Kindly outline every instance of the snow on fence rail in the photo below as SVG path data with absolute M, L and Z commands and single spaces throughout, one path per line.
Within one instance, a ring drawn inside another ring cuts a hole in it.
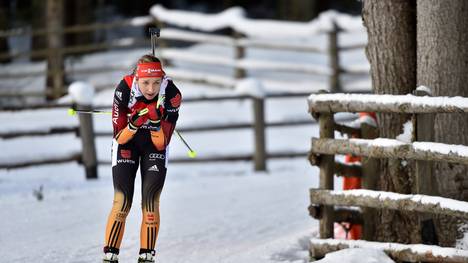
M 380 138 L 371 140 L 363 139 L 339 139 L 317 138 L 312 138 L 312 148 L 315 153 L 322 154 L 352 154 L 360 156 L 364 156 L 374 158 L 396 158 L 431 161 L 441 161 L 464 164 L 468 164 L 468 146 L 460 145 L 452 145 L 440 143 L 424 142 L 405 143 L 398 140 Z
M 360 189 L 356 190 L 336 191 L 317 189 L 310 189 L 310 197 L 312 202 L 328 205 L 358 206 L 383 209 L 388 209 L 423 212 L 428 212 L 458 217 L 468 219 L 468 202 L 459 201 L 447 198 L 438 197 L 423 195 L 408 195 L 393 193 Z
M 330 90 L 335 92 L 341 89 L 340 74 L 368 74 L 368 71 L 346 69 L 339 64 L 339 51 L 365 47 L 362 45 L 356 45 L 344 47 L 338 45 L 338 33 L 344 31 L 363 30 L 362 22 L 360 17 L 353 17 L 332 11 L 324 12 L 317 18 L 307 23 L 249 19 L 245 17 L 245 12 L 240 8 L 232 8 L 218 14 L 211 15 L 200 13 L 166 9 L 158 4 L 151 9 L 151 16 L 146 16 L 112 22 L 107 24 L 99 23 L 75 26 L 54 30 L 44 29 L 36 31 L 24 30 L 14 30 L 0 31 L 0 37 L 6 37 L 16 35 L 46 35 L 53 37 L 65 34 L 116 28 L 124 26 L 139 27 L 156 24 L 160 26 L 164 23 L 186 28 L 198 30 L 204 32 L 196 32 L 182 29 L 166 28 L 162 29 L 160 41 L 161 58 L 166 61 L 189 61 L 194 63 L 222 65 L 232 67 L 235 74 L 231 77 L 202 74 L 198 72 L 174 70 L 172 76 L 176 79 L 190 80 L 195 82 L 232 87 L 235 80 L 245 78 L 247 70 L 258 70 L 291 72 L 330 76 Z M 255 48 L 285 50 L 314 53 L 324 53 L 328 55 L 330 60 L 329 67 L 314 65 L 290 63 L 271 63 L 272 61 L 253 60 L 245 58 L 246 48 Z M 103 50 L 110 48 L 131 47 L 137 45 L 149 45 L 149 40 L 144 38 L 123 38 L 104 43 L 64 47 L 54 47 L 54 52 L 49 52 L 49 49 L 11 53 L 0 54 L 0 58 L 14 58 L 24 56 L 55 56 L 60 55 L 61 59 L 52 61 L 63 61 L 63 55 Z M 188 52 L 181 49 L 168 49 L 167 41 L 174 40 L 191 43 L 208 43 L 231 46 L 235 51 L 235 56 L 231 58 L 211 57 Z M 55 67 L 51 67 L 46 71 L 35 71 L 30 74 L 22 72 L 21 77 L 43 75 L 54 76 L 59 79 L 65 74 L 75 74 L 79 73 L 98 74 L 115 70 L 121 70 L 121 67 L 108 67 L 81 69 L 76 71 L 62 70 L 62 64 Z M 313 47 L 310 42 L 304 41 L 317 34 L 328 34 L 328 44 L 320 45 L 328 48 L 321 48 Z M 230 28 L 235 31 L 232 36 L 216 35 L 211 31 L 221 28 Z M 44 95 L 58 97 L 57 93 L 64 87 L 56 87 Z M 302 40 L 296 43 L 280 41 L 286 36 Z M 16 74 L 6 73 L 0 73 L 1 78 L 11 78 L 20 77 Z M 31 95 L 30 93 L 21 93 L 16 96 Z M 16 95 L 9 92 L 6 96 Z M 208 25 L 201 21 L 209 21 Z
M 468 263 L 468 251 L 452 248 L 418 244 L 414 245 L 410 245 L 395 243 L 390 243 L 374 242 L 359 240 L 347 240 L 325 239 L 310 239 L 310 252 L 312 257 L 316 258 L 320 258 L 331 252 L 349 248 L 366 248 L 382 250 L 393 258 L 405 262 L 434 262 L 457 263 Z
M 452 113 L 456 112 L 461 113 L 468 113 L 468 98 L 460 97 L 432 97 L 426 96 L 422 97 L 409 94 L 407 95 L 396 95 L 358 94 L 311 94 L 308 99 L 309 105 L 309 112 L 326 112 L 330 113 L 337 112 L 376 112 L 399 113 Z
M 322 93 L 309 95 L 309 111 L 314 118 L 318 119 L 320 128 L 320 138 L 312 138 L 312 146 L 309 156 L 310 164 L 320 166 L 320 178 L 319 189 L 310 189 L 311 206 L 309 207 L 310 215 L 320 220 L 320 238 L 333 238 L 333 223 L 344 218 L 334 206 L 339 206 L 341 210 L 347 210 L 340 206 L 362 206 L 361 216 L 355 216 L 351 220 L 359 219 L 362 223 L 363 239 L 370 240 L 373 236 L 375 225 L 372 224 L 376 209 L 390 209 L 420 212 L 419 220 L 431 219 L 430 214 L 443 214 L 468 219 L 468 202 L 433 196 L 434 186 L 429 177 L 432 173 L 430 162 L 439 161 L 468 164 L 468 146 L 428 142 L 433 136 L 433 132 L 426 127 L 433 127 L 434 113 L 468 113 L 468 98 L 456 97 L 430 97 L 431 91 L 426 87 L 420 87 L 415 91 L 415 95 L 373 95 L 333 94 Z M 334 122 L 334 112 L 367 112 L 408 113 L 413 114 L 413 121 L 408 124 L 412 127 L 412 143 L 393 139 L 378 138 L 378 130 L 374 123 L 363 121 L 346 129 Z M 416 159 L 415 170 L 417 194 L 406 195 L 377 191 L 377 181 L 379 177 L 379 158 L 404 159 Z M 351 171 L 362 178 L 362 186 L 365 190 L 332 191 L 334 175 Z M 442 259 L 438 255 L 427 253 L 414 253 L 410 251 L 403 252 L 399 250 L 403 245 L 396 246 L 391 245 L 384 249 L 392 257 L 407 261 L 419 261 L 436 262 Z M 311 242 L 310 252 L 312 256 L 321 256 L 334 250 L 346 248 L 347 246 L 338 245 L 336 240 L 325 239 Z M 362 157 L 360 170 L 350 170 L 345 165 L 335 162 L 334 154 L 349 154 Z M 445 262 L 468 262 L 468 254 L 455 252 L 441 260 Z M 362 139 L 334 139 L 335 129 L 355 136 L 357 127 Z M 382 250 L 385 245 L 378 243 Z M 418 247 L 414 245 L 408 248 Z

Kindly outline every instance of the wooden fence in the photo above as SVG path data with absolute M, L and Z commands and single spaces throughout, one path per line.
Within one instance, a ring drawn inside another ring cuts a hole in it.
M 315 48 L 307 44 L 299 44 L 284 42 L 276 42 L 269 40 L 252 39 L 242 36 L 240 32 L 235 32 L 230 36 L 171 28 L 165 25 L 156 18 L 149 16 L 145 16 L 108 23 L 99 23 L 75 26 L 65 28 L 43 29 L 34 31 L 17 29 L 13 29 L 5 31 L 0 31 L 0 37 L 7 37 L 23 35 L 34 36 L 44 35 L 49 37 L 60 38 L 65 34 L 86 32 L 124 27 L 144 27 L 152 25 L 164 26 L 159 42 L 161 59 L 166 62 L 167 72 L 175 79 L 227 87 L 231 88 L 235 86 L 236 80 L 244 78 L 250 69 L 269 71 L 278 71 L 313 75 L 329 77 L 329 90 L 333 92 L 340 91 L 342 87 L 340 79 L 343 75 L 368 75 L 368 70 L 349 70 L 342 67 L 340 63 L 340 52 L 345 50 L 360 49 L 365 48 L 364 44 L 348 46 L 339 45 L 338 36 L 341 31 L 336 25 L 332 30 L 320 32 L 320 34 L 326 34 L 328 41 L 323 45 L 329 47 L 324 49 Z M 60 60 L 48 59 L 50 65 L 53 61 L 63 66 L 64 56 L 79 53 L 97 51 L 109 48 L 130 48 L 139 45 L 149 45 L 149 38 L 123 38 L 108 42 L 74 46 L 56 46 L 52 49 L 48 49 L 0 54 L 0 58 L 13 58 L 42 55 L 55 57 L 58 53 Z M 276 63 L 272 60 L 252 60 L 245 57 L 248 48 L 254 48 L 322 54 L 328 55 L 329 66 L 313 65 L 298 65 L 294 63 Z M 0 73 L 0 79 L 9 79 L 29 77 L 46 76 L 56 79 L 62 79 L 69 74 L 99 74 L 119 70 L 128 70 L 131 65 L 121 66 L 87 68 L 78 70 L 68 69 L 53 65 L 48 67 L 47 71 L 41 70 L 17 73 Z M 176 48 L 170 48 L 169 41 L 177 41 L 191 44 L 200 43 L 221 45 L 231 47 L 235 54 L 233 58 L 221 58 L 207 54 L 201 55 L 184 53 L 184 49 Z M 233 68 L 233 75 L 229 77 L 190 71 L 183 71 L 168 67 L 176 61 L 183 61 L 198 64 L 219 65 Z M 49 96 L 58 97 L 65 93 L 63 85 L 59 87 L 49 87 L 45 92 L 30 92 L 0 91 L 0 96 Z
M 145 16 L 108 23 L 99 23 L 61 28 L 62 27 L 47 28 L 35 31 L 16 29 L 0 32 L 0 37 L 6 37 L 26 35 L 33 36 L 44 36 L 59 38 L 67 34 L 125 27 L 145 27 L 149 25 L 156 25 L 163 28 L 159 42 L 161 57 L 166 63 L 166 72 L 177 81 L 181 80 L 219 86 L 227 88 L 234 88 L 237 82 L 247 76 L 247 71 L 253 68 L 257 70 L 291 72 L 322 76 L 328 76 L 330 80 L 329 90 L 336 91 L 341 88 L 340 77 L 344 74 L 368 74 L 368 72 L 346 70 L 340 66 L 339 54 L 342 50 L 363 49 L 364 45 L 359 45 L 343 47 L 338 42 L 339 28 L 335 26 L 330 32 L 320 32 L 328 36 L 328 48 L 322 50 L 305 44 L 295 44 L 284 42 L 278 42 L 247 38 L 235 31 L 231 36 L 178 29 L 165 25 L 155 17 Z M 254 129 L 255 139 L 255 154 L 247 155 L 199 158 L 195 159 L 177 159 L 172 162 L 226 161 L 231 160 L 254 160 L 256 169 L 261 170 L 265 169 L 267 158 L 277 158 L 303 156 L 307 153 L 266 153 L 265 144 L 264 132 L 266 127 L 272 127 L 310 124 L 310 120 L 302 120 L 285 122 L 265 123 L 264 118 L 264 100 L 246 96 L 240 96 L 232 97 L 225 97 L 184 99 L 184 103 L 203 101 L 212 101 L 250 99 L 254 101 L 254 123 L 242 123 L 227 125 L 211 125 L 203 127 L 182 127 L 180 132 L 199 132 L 232 129 Z M 41 55 L 53 55 L 60 54 L 62 62 L 65 55 L 72 55 L 78 53 L 96 51 L 108 48 L 129 48 L 142 44 L 149 46 L 149 38 L 123 38 L 104 43 L 66 47 L 62 46 L 56 46 L 52 49 L 0 54 L 0 58 L 14 58 Z M 298 66 L 294 63 L 274 63 L 270 60 L 252 60 L 245 57 L 248 48 L 256 48 L 276 50 L 284 50 L 328 55 L 330 67 L 323 67 L 311 65 Z M 14 72 L 0 73 L 0 79 L 9 79 L 44 76 L 60 79 L 71 74 L 101 74 L 116 71 L 128 70 L 131 65 L 121 65 L 117 66 L 99 66 L 77 69 L 54 67 L 60 70 L 38 70 L 19 74 Z M 188 54 L 184 49 L 170 48 L 171 40 L 191 44 L 201 43 L 227 46 L 233 49 L 235 56 L 231 58 L 222 58 L 208 55 Z M 233 68 L 233 75 L 229 77 L 213 74 L 182 70 L 169 66 L 177 61 L 181 61 L 199 64 L 227 66 Z M 55 127 L 49 130 L 6 133 L 0 134 L 0 138 L 12 138 L 24 136 L 42 136 L 50 134 L 73 133 L 80 137 L 84 133 L 79 131 L 79 127 Z M 35 91 L 30 92 L 0 91 L 1 97 L 34 96 L 56 97 L 64 93 L 64 86 L 49 88 L 45 92 Z M 0 104 L 0 110 L 9 111 L 59 107 L 66 108 L 72 105 L 59 105 L 51 103 L 33 105 L 24 105 L 20 108 Z M 41 164 L 74 160 L 85 161 L 81 153 L 75 153 L 65 158 L 46 160 L 34 163 Z M 296 97 L 306 97 L 308 93 L 283 94 L 270 94 L 265 98 Z M 7 168 L 25 167 L 33 163 L 25 161 L 21 163 L 9 164 L 1 164 L 0 168 Z M 101 90 L 114 87 L 114 83 L 108 83 L 95 88 Z M 110 136 L 110 133 L 95 133 L 95 136 Z M 97 161 L 102 164 L 107 162 Z
M 435 185 L 431 180 L 431 161 L 441 161 L 468 164 L 468 146 L 426 142 L 434 138 L 431 129 L 435 113 L 468 113 L 468 98 L 429 97 L 430 94 L 419 88 L 414 95 L 363 95 L 357 96 L 349 94 L 314 94 L 309 97 L 309 112 L 318 120 L 320 127 L 320 138 L 312 138 L 312 146 L 309 156 L 311 164 L 320 166 L 320 183 L 318 189 L 310 189 L 311 205 L 309 209 L 311 216 L 320 219 L 320 240 L 311 240 L 310 251 L 312 258 L 322 257 L 329 252 L 349 247 L 372 247 L 382 249 L 395 259 L 413 262 L 468 262 L 468 252 L 454 249 L 450 254 L 439 255 L 417 251 L 416 245 L 388 245 L 383 248 L 379 242 L 343 241 L 334 240 L 334 222 L 362 223 L 364 240 L 370 240 L 374 232 L 373 217 L 376 209 L 389 209 L 419 212 L 420 222 L 432 218 L 430 214 L 443 214 L 468 219 L 468 202 L 433 196 Z M 352 127 L 343 130 L 341 125 L 337 125 L 332 117 L 335 112 L 372 112 L 405 113 L 413 114 L 413 142 L 403 142 L 392 139 L 377 138 L 377 129 L 365 123 L 361 124 L 360 128 Z M 416 160 L 416 172 L 417 194 L 406 195 L 376 191 L 377 181 L 379 176 L 378 161 L 383 158 L 396 160 L 401 159 Z M 334 174 L 340 176 L 344 174 L 361 177 L 364 190 L 333 190 Z M 360 165 L 347 165 L 335 161 L 335 154 L 350 154 L 364 157 Z M 360 133 L 362 139 L 334 139 L 334 130 L 350 134 Z M 347 209 L 342 206 L 360 206 L 363 210 Z M 408 246 L 415 251 L 400 252 L 403 246 Z
M 253 161 L 255 170 L 265 170 L 267 160 L 273 158 L 285 158 L 306 157 L 308 152 L 282 152 L 278 153 L 266 151 L 265 136 L 264 132 L 266 128 L 288 126 L 311 125 L 310 119 L 273 122 L 265 122 L 264 101 L 270 99 L 299 98 L 304 98 L 310 93 L 277 93 L 267 95 L 262 99 L 255 98 L 246 95 L 188 98 L 184 98 L 183 104 L 205 102 L 214 103 L 231 100 L 253 100 L 253 122 L 247 122 L 232 124 L 207 125 L 190 127 L 184 126 L 177 129 L 182 133 L 218 131 L 223 131 L 237 129 L 253 129 L 254 133 L 254 153 L 242 155 L 229 155 L 198 157 L 194 159 L 188 158 L 178 158 L 170 159 L 171 163 L 206 162 L 247 161 Z M 80 119 L 80 126 L 70 127 L 53 127 L 47 130 L 36 130 L 4 132 L 0 133 L 0 139 L 10 139 L 28 136 L 47 136 L 57 134 L 74 134 L 82 140 L 90 141 L 90 138 L 103 137 L 112 138 L 112 132 L 97 132 L 89 128 L 89 120 L 84 120 Z M 82 152 L 76 152 L 60 158 L 45 158 L 40 161 L 32 161 L 24 160 L 21 162 L 0 164 L 0 169 L 13 169 L 36 165 L 49 164 L 76 161 L 83 163 L 85 167 L 96 167 L 97 164 L 104 165 L 109 165 L 111 161 L 97 160 L 94 144 L 88 143 L 83 143 L 83 149 L 89 149 Z M 9 107 L 4 110 L 17 111 L 43 109 L 63 109 L 64 111 L 69 108 L 75 107 L 82 110 L 84 106 L 69 104 L 40 104 L 21 107 Z M 98 110 L 110 110 L 112 105 L 103 105 L 92 108 Z M 88 178 L 94 178 L 93 172 L 88 172 Z M 89 115 L 85 114 L 86 117 L 92 117 Z M 84 154 L 87 150 L 88 154 Z

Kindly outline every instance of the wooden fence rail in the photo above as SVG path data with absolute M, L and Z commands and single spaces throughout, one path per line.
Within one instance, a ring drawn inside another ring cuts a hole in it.
M 468 251 L 452 248 L 418 244 L 416 245 L 410 245 L 395 243 L 389 243 L 373 242 L 358 240 L 346 240 L 324 239 L 310 239 L 310 249 L 311 257 L 316 258 L 320 258 L 331 252 L 349 248 L 366 248 L 382 250 L 394 259 L 400 262 L 433 262 L 456 263 L 468 263 Z
M 468 164 L 468 156 L 463 152 L 468 152 L 468 146 L 455 145 L 451 145 L 440 143 L 430 143 L 424 142 L 404 143 L 400 141 L 392 139 L 377 139 L 373 140 L 357 139 L 333 139 L 321 138 L 323 139 L 312 138 L 312 145 L 314 153 L 325 154 L 353 154 L 359 156 L 363 156 L 375 158 L 386 158 L 407 159 L 429 161 L 440 161 L 464 164 Z M 446 151 L 447 147 L 452 147 L 452 151 Z M 438 150 L 438 147 L 441 147 L 445 150 Z
M 310 197 L 312 202 L 327 205 L 357 206 L 384 209 L 389 209 L 406 211 L 425 212 L 445 215 L 468 219 L 468 202 L 459 201 L 447 198 L 421 195 L 406 195 L 386 192 L 367 190 L 356 190 L 334 191 L 318 189 L 310 189 Z
M 394 113 L 406 113 L 410 114 L 417 113 L 468 113 L 468 98 L 458 97 L 422 97 L 409 94 L 405 95 L 351 94 L 314 94 L 309 97 L 309 112 L 322 112 L 326 113 L 345 112 L 371 112 Z

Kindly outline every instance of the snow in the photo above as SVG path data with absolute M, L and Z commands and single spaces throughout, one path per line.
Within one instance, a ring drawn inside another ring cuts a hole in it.
M 271 173 L 251 173 L 251 164 L 242 162 L 204 165 L 171 165 L 161 199 L 161 228 L 158 240 L 158 259 L 162 262 L 264 262 L 296 260 L 305 263 L 308 257 L 306 244 L 300 241 L 313 236 L 318 223 L 307 215 L 308 200 L 307 188 L 317 183 L 312 175 L 317 172 L 304 160 L 270 162 Z M 9 262 L 34 260 L 38 262 L 95 262 L 100 259 L 106 218 L 112 204 L 112 182 L 109 167 L 99 167 L 100 179 L 92 182 L 85 182 L 82 168 L 73 163 L 50 167 L 44 166 L 0 173 L 2 198 L 0 202 L 2 221 L 0 242 L 2 249 L 2 257 Z M 135 261 L 139 246 L 139 225 L 141 221 L 139 208 L 140 198 L 138 177 L 133 207 L 127 220 L 127 226 L 121 250 L 121 261 L 126 262 Z M 38 203 L 31 194 L 33 189 L 37 189 L 40 185 L 44 185 L 44 200 Z M 34 243 L 34 249 L 29 249 L 27 253 L 18 253 L 29 247 L 30 242 Z
M 407 121 L 407 122 L 403 124 L 403 133 L 397 136 L 396 139 L 403 142 L 407 143 L 411 143 L 412 142 L 413 130 L 413 125 L 412 121 Z
M 153 22 L 154 20 L 152 16 L 139 16 L 141 17 L 136 17 L 131 19 L 130 24 L 134 26 L 145 26 Z
M 351 94 L 338 93 L 334 94 L 313 94 L 309 96 L 309 104 L 312 108 L 315 102 L 337 102 L 346 104 L 357 103 L 367 104 L 371 103 L 378 106 L 380 108 L 390 107 L 396 104 L 408 104 L 414 107 L 418 106 L 422 107 L 441 108 L 445 109 L 449 108 L 451 112 L 468 112 L 468 98 L 461 97 L 457 96 L 453 97 L 433 97 L 425 96 L 421 97 L 410 94 L 404 95 L 360 94 Z
M 348 140 L 352 143 L 364 145 L 382 147 L 398 147 L 402 145 L 403 145 L 407 144 L 393 139 L 383 138 L 377 138 L 372 140 L 366 139 L 360 139 L 352 138 Z
M 357 263 L 394 263 L 394 261 L 389 258 L 383 251 L 375 249 L 365 248 L 351 248 L 349 249 L 345 249 L 327 254 L 322 260 L 314 261 L 317 263 L 334 263 L 338 262 Z M 346 261 L 342 260 L 346 259 Z
M 334 245 L 343 244 L 347 245 L 351 248 L 364 248 L 376 250 L 409 251 L 416 253 L 423 254 L 430 253 L 437 257 L 444 257 L 455 256 L 468 257 L 468 251 L 452 248 L 435 246 L 431 245 L 413 244 L 408 245 L 404 244 L 392 243 L 376 242 L 372 242 L 361 240 L 349 240 L 317 239 L 313 239 L 309 242 L 316 244 L 325 244 L 325 243 Z
M 265 97 L 266 95 L 265 90 L 262 84 L 259 80 L 252 78 L 247 78 L 238 82 L 235 88 L 235 89 L 239 94 L 248 95 L 260 99 Z
M 88 83 L 81 81 L 76 81 L 71 84 L 68 89 L 68 92 L 71 97 L 73 102 L 75 102 L 80 105 L 92 105 L 93 101 L 94 93 L 94 87 Z
M 419 86 L 415 89 L 418 91 L 423 91 L 427 93 L 428 95 L 432 95 L 432 91 L 429 87 L 421 85 L 422 86 Z
M 159 21 L 167 23 L 176 25 L 182 27 L 187 27 L 196 30 L 209 31 L 213 31 L 224 28 L 228 27 L 232 24 L 236 22 L 245 15 L 245 11 L 239 7 L 234 7 L 227 9 L 222 12 L 218 14 L 212 14 L 212 15 L 194 12 L 175 10 L 169 10 L 158 4 L 154 6 L 150 9 L 150 14 L 154 16 Z
M 311 35 L 331 31 L 335 23 L 340 28 L 346 31 L 363 31 L 362 19 L 358 16 L 352 16 L 339 13 L 335 11 L 327 11 L 320 14 L 319 17 L 309 22 L 291 22 L 255 19 L 249 19 L 245 17 L 245 11 L 239 7 L 233 7 L 225 10 L 217 14 L 210 14 L 210 15 L 194 12 L 175 10 L 170 10 L 158 4 L 154 6 L 150 9 L 150 13 L 158 20 L 173 25 L 181 27 L 186 27 L 191 29 L 211 32 L 217 30 L 229 27 L 249 37 L 256 38 L 283 38 L 287 37 L 304 38 L 309 38 Z
M 464 223 L 466 224 L 461 225 L 459 231 L 459 232 L 463 233 L 463 236 L 459 239 L 457 240 L 455 248 L 459 249 L 468 250 L 468 224 Z
M 450 154 L 454 154 L 459 156 L 468 157 L 468 146 L 462 145 L 457 145 L 440 143 L 430 142 L 415 142 L 412 144 L 415 150 L 426 151 L 435 153 L 446 154 L 446 155 Z

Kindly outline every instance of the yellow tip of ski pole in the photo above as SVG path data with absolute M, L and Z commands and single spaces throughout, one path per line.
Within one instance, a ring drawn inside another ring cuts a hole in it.
M 142 116 L 148 113 L 149 112 L 148 108 L 145 108 L 139 112 L 138 115 L 141 116 Z
M 76 115 L 76 111 L 74 109 L 70 108 L 68 110 L 68 114 L 69 116 L 73 116 Z
M 191 158 L 196 158 L 197 154 L 195 151 L 188 151 L 188 156 Z

